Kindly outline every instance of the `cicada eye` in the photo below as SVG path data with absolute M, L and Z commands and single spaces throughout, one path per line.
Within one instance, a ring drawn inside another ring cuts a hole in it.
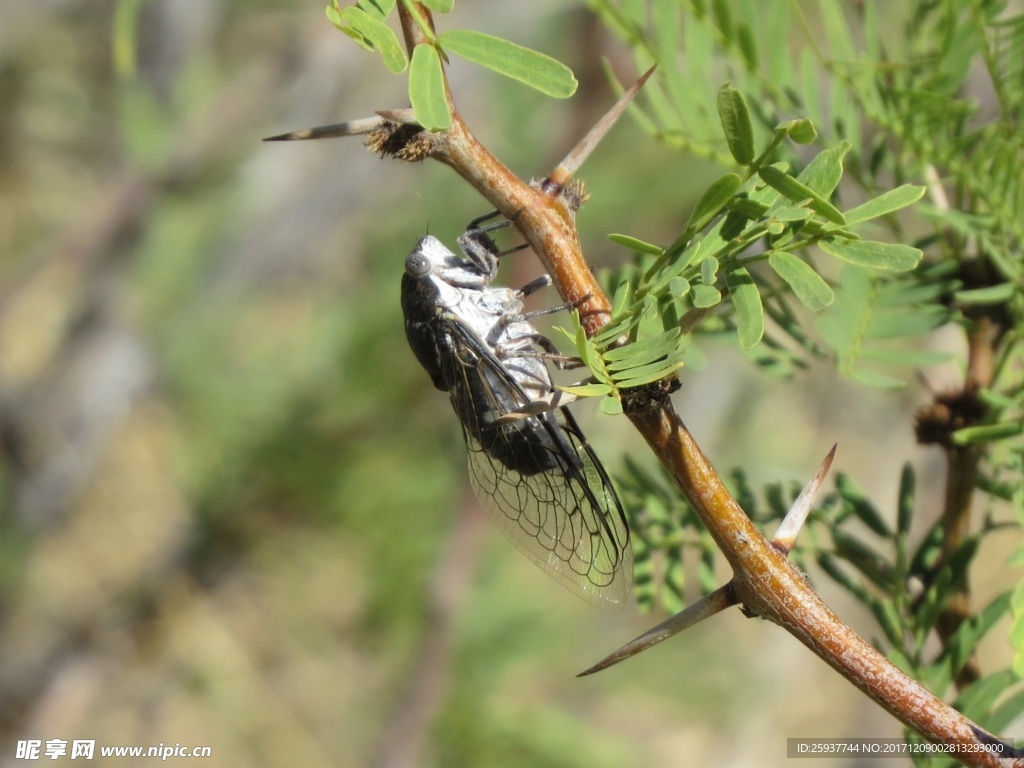
M 429 261 L 424 254 L 418 251 L 414 251 L 406 258 L 405 270 L 411 277 L 418 278 L 426 276 L 431 270 L 431 266 Z

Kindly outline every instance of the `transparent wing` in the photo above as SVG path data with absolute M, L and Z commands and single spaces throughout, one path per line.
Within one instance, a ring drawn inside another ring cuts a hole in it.
M 606 610 L 620 608 L 628 595 L 632 577 L 632 556 L 624 511 L 606 473 L 569 411 L 561 409 L 494 427 L 493 419 L 527 405 L 528 396 L 491 351 L 469 330 L 455 320 L 450 337 L 456 352 L 446 373 L 452 402 L 462 424 L 467 447 L 471 483 L 481 504 L 492 514 L 505 534 L 525 554 L 575 594 Z

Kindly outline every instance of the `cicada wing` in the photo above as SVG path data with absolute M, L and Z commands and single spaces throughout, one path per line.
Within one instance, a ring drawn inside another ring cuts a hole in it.
M 449 371 L 451 400 L 462 424 L 467 447 L 471 484 L 482 506 L 490 512 L 508 538 L 525 554 L 567 588 L 589 602 L 605 609 L 619 609 L 627 599 L 632 579 L 632 556 L 625 516 L 611 482 L 571 415 L 563 409 L 519 419 L 499 426 L 492 425 L 493 419 L 527 405 L 528 397 L 497 358 L 466 330 L 456 344 L 462 348 L 458 369 Z
M 602 484 L 603 471 L 597 469 L 587 451 L 573 439 L 568 440 L 583 458 L 583 466 L 575 470 L 571 469 L 572 460 L 558 454 L 560 468 L 533 474 L 525 474 L 499 463 L 467 432 L 471 483 L 483 507 L 490 512 L 508 538 L 524 553 L 571 591 L 595 605 L 608 609 L 621 608 L 628 595 L 632 578 L 632 557 L 627 528 L 618 501 L 610 487 Z

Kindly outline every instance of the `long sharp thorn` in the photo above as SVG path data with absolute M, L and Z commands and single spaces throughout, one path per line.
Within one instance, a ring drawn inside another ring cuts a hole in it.
M 820 490 L 833 462 L 838 444 L 834 444 L 822 463 L 814 477 L 809 481 L 791 507 L 772 539 L 772 544 L 780 551 L 788 554 L 795 542 L 796 538 L 808 515 Z
M 729 607 L 738 603 L 731 582 L 689 606 L 685 609 L 626 644 L 596 664 L 576 676 L 586 676 L 608 668 L 625 660 L 677 634 L 703 620 Z
M 402 124 L 416 124 L 415 113 L 411 108 L 401 108 L 403 109 L 385 110 L 380 110 L 376 111 L 377 115 L 389 121 Z
M 542 188 L 554 191 L 560 190 L 569 180 L 622 114 L 656 68 L 656 64 L 646 72 L 628 89 L 624 93 L 615 104 L 591 129 L 549 176 Z
M 266 138 L 262 141 L 284 141 L 317 139 L 366 134 L 380 126 L 386 119 L 380 116 L 368 117 L 334 124 L 299 130 L 292 132 Z

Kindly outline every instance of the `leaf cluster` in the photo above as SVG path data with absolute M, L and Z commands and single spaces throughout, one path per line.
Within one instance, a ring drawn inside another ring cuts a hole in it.
M 765 335 L 767 313 L 797 340 L 808 343 L 808 337 L 800 331 L 786 297 L 793 297 L 810 311 L 819 311 L 834 301 L 834 291 L 809 258 L 811 249 L 863 270 L 909 271 L 918 265 L 922 251 L 903 244 L 863 239 L 853 228 L 888 215 L 919 200 L 925 188 L 903 184 L 843 212 L 829 201 L 843 176 L 843 159 L 850 150 L 849 142 L 821 151 L 796 174 L 786 162 L 773 161 L 776 150 L 785 140 L 808 141 L 816 136 L 813 125 L 803 118 L 780 123 L 764 147 L 756 151 L 749 108 L 741 92 L 727 85 L 718 92 L 719 119 L 733 160 L 743 166 L 743 175 L 729 172 L 707 187 L 673 243 L 663 247 L 627 235 L 611 235 L 612 239 L 638 253 L 632 266 L 621 269 L 614 275 L 612 322 L 591 340 L 578 331 L 576 337 L 578 352 L 590 365 L 602 387 L 577 394 L 604 394 L 618 400 L 621 387 L 638 385 L 668 375 L 682 364 L 690 331 L 720 306 L 733 321 L 741 348 L 751 350 Z
M 438 34 L 423 19 L 412 0 L 400 0 L 418 24 L 427 42 L 416 45 L 410 59 L 386 20 L 395 8 L 397 0 L 361 0 L 352 6 L 342 8 L 337 0 L 332 0 L 325 12 L 332 24 L 363 47 L 377 52 L 392 73 L 399 74 L 409 68 L 409 97 L 417 122 L 430 131 L 446 130 L 451 124 L 452 115 L 441 64 L 452 54 L 485 67 L 555 98 L 567 98 L 575 92 L 578 83 L 570 69 L 553 58 L 505 39 L 473 30 L 454 29 Z M 437 14 L 452 11 L 454 0 L 424 0 L 420 5 Z
M 879 2 L 875 0 L 853 6 L 830 0 L 817 3 L 760 3 L 751 1 L 655 0 L 648 2 L 591 1 L 590 5 L 612 31 L 629 45 L 641 70 L 657 62 L 660 76 L 644 87 L 643 106 L 632 111 L 641 126 L 660 142 L 730 165 L 747 161 L 751 139 L 765 141 L 795 115 L 806 116 L 832 146 L 850 142 L 843 164 L 848 182 L 833 192 L 830 202 L 897 189 L 908 181 L 929 184 L 931 200 L 914 208 L 926 221 L 913 222 L 914 229 L 933 228 L 911 243 L 925 251 L 925 266 L 943 265 L 940 276 L 925 268 L 909 279 L 927 292 L 936 281 L 959 280 L 955 297 L 938 290 L 928 300 L 901 295 L 904 314 L 885 312 L 886 303 L 865 302 L 863 280 L 854 277 L 847 286 L 848 267 L 839 272 L 832 286 L 838 300 L 822 314 L 821 341 L 832 350 L 842 373 L 877 386 L 899 386 L 907 376 L 880 373 L 879 366 L 919 362 L 902 356 L 908 345 L 887 340 L 916 336 L 979 305 L 1007 307 L 1018 320 L 1024 303 L 1024 262 L 1020 257 L 1024 220 L 1024 176 L 1016 172 L 1024 160 L 1019 121 L 1024 92 L 1024 14 L 1013 15 L 1006 0 Z M 699 84 L 729 79 L 751 105 L 752 125 L 748 125 Z M 882 212 L 870 225 L 896 242 L 907 240 L 908 219 Z M 924 329 L 914 334 L 864 335 L 859 330 L 872 325 L 874 334 L 894 319 L 899 324 L 918 312 L 926 316 L 912 320 Z M 779 145 L 779 157 L 798 167 L 809 161 L 798 146 Z M 972 72 L 985 76 L 992 96 L 984 106 L 967 76 Z M 872 273 L 873 285 L 893 281 L 892 273 Z M 901 290 L 916 287 L 901 279 Z M 793 335 L 788 317 L 784 331 Z

